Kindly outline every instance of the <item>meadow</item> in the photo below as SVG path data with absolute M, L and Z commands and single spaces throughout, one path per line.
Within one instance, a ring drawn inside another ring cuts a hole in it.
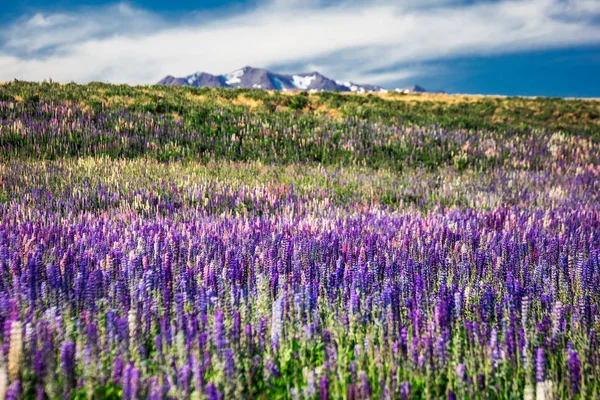
M 12 82 L 0 86 L 0 398 L 13 399 L 376 399 L 594 399 L 600 394 L 600 102 L 583 100 L 441 96 L 306 94 L 240 90 Z

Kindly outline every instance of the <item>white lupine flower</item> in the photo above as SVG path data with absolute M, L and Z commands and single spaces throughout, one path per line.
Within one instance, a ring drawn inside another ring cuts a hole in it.
M 27 323 L 25 326 L 24 342 L 27 344 L 31 343 L 32 337 L 34 333 L 34 329 L 32 324 L 31 323 Z
M 129 310 L 128 317 L 128 323 L 130 343 L 129 344 L 130 348 L 130 352 L 133 354 L 135 350 L 135 343 L 137 342 L 136 329 L 137 319 L 136 312 L 133 308 Z
M 563 307 L 561 302 L 557 301 L 554 306 L 553 312 L 552 315 L 552 334 L 555 336 L 559 334 L 561 330 L 561 325 L 562 311 Z
M 311 398 L 315 397 L 317 393 L 316 374 L 314 370 L 309 371 L 311 372 L 305 372 L 306 377 L 307 381 L 307 385 L 304 389 L 306 399 L 307 398 Z
M 4 399 L 6 393 L 8 380 L 7 379 L 7 372 L 5 368 L 4 367 L 0 367 L 0 399 Z
M 274 342 L 281 338 L 282 330 L 283 326 L 282 317 L 282 298 L 281 293 L 277 298 L 272 305 L 272 316 L 271 323 L 272 321 L 271 332 L 271 338 L 272 342 Z
M 462 300 L 460 292 L 455 292 L 454 295 L 454 301 L 457 318 L 461 319 L 460 318 L 462 314 Z
M 8 358 L 8 375 L 11 382 L 19 378 L 19 373 L 22 360 L 22 350 L 23 346 L 22 339 L 22 326 L 20 321 L 13 321 L 11 327 L 10 342 Z
M 527 384 L 524 389 L 524 395 L 523 400 L 534 400 L 535 394 L 535 390 L 532 384 Z
M 526 329 L 528 320 L 528 316 L 530 308 L 530 301 L 529 299 L 526 295 L 522 300 L 521 315 L 522 325 L 524 329 Z
M 553 382 L 549 380 L 547 380 L 543 382 L 538 382 L 536 386 L 536 400 L 553 400 L 553 392 L 552 390 Z

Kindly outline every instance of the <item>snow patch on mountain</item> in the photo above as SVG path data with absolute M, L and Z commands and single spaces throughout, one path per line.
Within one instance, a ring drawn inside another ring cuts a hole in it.
M 304 90 L 308 89 L 312 82 L 316 79 L 316 75 L 304 76 L 297 75 L 293 75 L 293 84 L 296 88 Z
M 197 78 L 199 74 L 200 73 L 196 73 L 196 74 L 191 75 L 187 77 L 186 81 L 187 81 L 189 85 L 193 85 L 193 84 Z
M 228 85 L 232 85 L 241 83 L 241 77 L 243 77 L 245 73 L 244 69 L 240 69 L 224 75 L 226 79 L 226 84 Z
M 409 87 L 403 88 L 397 88 L 396 87 L 395 92 L 406 94 L 415 93 L 423 93 L 427 92 L 426 90 L 418 85 L 414 85 Z

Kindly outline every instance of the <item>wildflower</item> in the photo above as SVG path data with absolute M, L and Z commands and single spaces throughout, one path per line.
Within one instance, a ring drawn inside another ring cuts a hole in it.
M 524 389 L 524 395 L 523 400 L 534 400 L 535 394 L 535 390 L 532 384 L 527 384 Z
M 537 349 L 536 358 L 536 376 L 537 382 L 543 382 L 545 377 L 545 364 L 546 362 L 545 353 L 544 349 L 540 347 L 540 348 Z
M 357 400 L 359 397 L 357 392 L 358 392 L 356 387 L 354 384 L 350 384 L 347 386 L 346 393 L 346 400 Z
M 213 336 L 215 347 L 219 350 L 223 349 L 226 346 L 225 331 L 223 319 L 223 314 L 221 311 L 217 311 L 215 315 L 213 332 Z
M 203 392 L 204 384 L 204 375 L 203 366 L 196 355 L 192 355 L 192 369 L 194 380 L 194 392 L 199 395 Z
M 233 350 L 231 348 L 227 348 L 225 351 L 225 361 L 224 370 L 226 375 L 229 380 L 234 380 L 235 378 L 235 363 Z
M 4 367 L 0 366 L 0 399 L 4 399 L 7 389 L 7 384 L 8 382 L 6 369 Z
M 163 387 L 159 384 L 157 379 L 156 378 L 152 378 L 148 380 L 148 384 L 150 388 L 149 391 L 148 396 L 148 400 L 162 400 L 164 397 L 164 391 Z
M 411 394 L 411 385 L 409 381 L 405 381 L 400 384 L 400 389 L 401 399 L 403 400 L 407 400 L 410 398 Z
M 552 400 L 553 398 L 553 385 L 552 381 L 547 380 L 543 382 L 537 382 L 536 387 L 536 400 Z
M 72 341 L 68 341 L 63 344 L 61 351 L 61 365 L 62 371 L 65 381 L 65 386 L 67 390 L 75 387 L 75 345 Z
M 124 398 L 128 398 L 131 394 L 131 374 L 133 367 L 131 363 L 131 362 L 125 366 L 123 374 L 123 378 L 122 391 L 124 395 Z
M 361 398 L 370 398 L 372 394 L 371 386 L 370 386 L 368 378 L 365 372 L 361 372 L 360 375 L 360 388 Z
M 460 382 L 462 382 L 465 380 L 466 374 L 466 368 L 464 363 L 461 363 L 456 366 L 456 375 Z
M 329 395 L 329 383 L 326 375 L 323 375 L 320 379 L 320 399 L 323 400 L 327 400 L 330 398 Z
M 122 380 L 123 368 L 123 363 L 121 357 L 116 357 L 116 358 L 114 362 L 113 375 L 113 383 L 116 385 L 120 385 Z
M 521 301 L 521 320 L 523 328 L 527 331 L 528 321 L 530 306 L 530 300 L 528 296 L 524 296 Z
M 573 395 L 577 394 L 580 390 L 581 380 L 582 379 L 581 372 L 581 363 L 577 351 L 571 349 L 569 356 L 568 364 L 569 378 L 571 387 L 571 391 Z
M 222 400 L 222 395 L 214 383 L 210 382 L 207 386 L 206 389 L 207 400 Z
M 563 307 L 561 302 L 557 301 L 554 306 L 552 314 L 552 333 L 555 337 L 561 332 L 562 328 L 562 313 Z
M 4 399 L 7 400 L 19 400 L 20 396 L 19 397 L 21 390 L 21 384 L 19 380 L 14 380 L 11 384 L 6 391 Z
M 305 397 L 311 398 L 316 396 L 317 391 L 316 386 L 316 375 L 314 370 L 309 371 L 305 368 L 304 372 L 303 370 L 305 376 L 307 376 L 307 385 L 305 389 Z
M 130 374 L 129 395 L 129 399 L 134 400 L 138 399 L 138 394 L 140 387 L 140 373 L 139 369 L 135 368 L 132 368 Z
M 10 338 L 10 344 L 8 356 L 8 377 L 10 381 L 16 381 L 19 377 L 21 364 L 23 355 L 22 354 L 23 349 L 22 336 L 22 324 L 18 321 L 13 321 L 11 325 Z
M 271 322 L 272 320 L 271 331 L 271 337 L 272 343 L 278 343 L 282 333 L 283 322 L 282 321 L 282 298 L 281 293 L 277 298 L 272 305 L 272 315 Z

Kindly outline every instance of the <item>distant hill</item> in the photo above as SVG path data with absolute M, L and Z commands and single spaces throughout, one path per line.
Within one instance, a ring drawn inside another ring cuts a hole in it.
M 292 91 L 307 91 L 311 92 L 330 91 L 365 93 L 385 93 L 389 90 L 377 85 L 363 84 L 358 84 L 348 81 L 333 80 L 315 71 L 311 72 L 286 75 L 272 72 L 265 69 L 247 66 L 238 70 L 222 75 L 214 75 L 203 72 L 198 72 L 185 77 L 179 77 L 167 76 L 157 83 L 161 85 L 174 86 L 207 87 L 220 88 L 238 88 Z M 428 91 L 417 85 L 404 88 L 396 88 L 395 92 L 408 93 L 423 93 Z

